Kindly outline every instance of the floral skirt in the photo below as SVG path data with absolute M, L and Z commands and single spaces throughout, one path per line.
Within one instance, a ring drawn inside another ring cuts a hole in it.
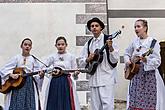
M 157 94 L 156 79 L 155 70 L 148 71 L 144 71 L 143 65 L 141 63 L 141 69 L 140 67 L 139 73 L 134 76 L 130 83 L 131 83 L 129 89 L 129 106 L 128 110 L 156 110 Z

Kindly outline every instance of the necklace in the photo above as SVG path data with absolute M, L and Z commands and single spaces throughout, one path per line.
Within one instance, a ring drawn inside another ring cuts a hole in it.
M 66 52 L 62 53 L 58 53 L 58 58 L 60 61 L 64 61 L 65 54 Z
M 60 61 L 64 61 L 64 59 L 62 56 L 60 57 L 59 58 Z

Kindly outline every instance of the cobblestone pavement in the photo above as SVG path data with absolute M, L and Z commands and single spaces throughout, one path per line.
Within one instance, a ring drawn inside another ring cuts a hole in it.
M 115 101 L 115 108 L 114 106 L 115 109 L 113 110 L 126 110 L 126 101 L 116 100 Z
M 114 106 L 115 109 L 113 110 L 126 110 L 126 101 L 119 100 L 115 100 L 115 108 Z M 89 108 L 91 107 L 87 106 L 82 106 L 81 110 L 91 110 Z

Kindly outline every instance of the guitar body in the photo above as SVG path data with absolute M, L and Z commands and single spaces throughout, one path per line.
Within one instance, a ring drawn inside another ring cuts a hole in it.
M 86 68 L 88 68 L 88 74 L 93 75 L 94 75 L 94 74 L 96 71 L 98 66 L 103 60 L 103 53 L 105 52 L 103 52 L 98 49 L 96 49 L 94 53 L 94 57 L 92 61 L 90 62 L 89 63 Z
M 127 66 L 126 65 L 125 72 L 125 79 L 131 80 L 134 76 L 136 74 L 139 72 L 140 64 L 138 63 L 139 64 L 133 63 L 131 64 Z
M 17 89 L 21 88 L 24 84 L 25 79 L 21 76 L 22 75 L 25 73 L 23 69 L 24 68 L 16 68 L 13 72 L 13 74 L 19 74 L 20 76 L 19 75 L 18 79 L 12 79 L 11 77 L 4 83 L 6 84 L 3 84 L 0 90 L 0 92 L 6 94 L 7 93 L 12 89 Z
M 94 57 L 92 61 L 91 62 L 91 63 L 96 62 L 101 63 L 103 60 L 103 53 L 105 53 L 99 50 L 101 49 L 96 49 L 94 52 Z
M 98 62 L 94 61 L 91 63 L 89 63 L 88 68 L 88 74 L 93 75 L 94 75 L 96 71 L 99 64 Z
M 57 70 L 59 70 L 59 72 L 57 71 L 53 71 L 52 76 L 55 77 L 59 77 L 65 73 L 61 71 L 63 70 L 59 67 L 53 67 Z

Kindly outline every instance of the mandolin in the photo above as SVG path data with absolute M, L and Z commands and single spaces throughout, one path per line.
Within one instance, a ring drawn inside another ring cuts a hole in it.
M 103 60 L 103 56 L 104 52 L 103 52 L 105 48 L 108 48 L 106 47 L 108 46 L 106 42 L 101 48 L 102 49 L 96 49 L 94 52 L 94 56 L 93 60 L 88 63 L 86 67 L 88 70 L 88 74 L 93 75 L 95 74 L 93 73 L 95 73 L 98 66 Z M 121 34 L 121 31 L 120 30 L 110 35 L 108 35 L 108 39 L 112 40 L 112 39 L 116 37 L 120 34 Z
M 135 74 L 137 74 L 139 72 L 139 68 L 140 68 L 140 59 L 138 59 L 135 63 L 134 61 L 131 61 L 131 64 L 130 65 L 126 65 L 124 73 L 125 73 L 125 79 L 130 80 L 134 77 Z M 153 52 L 153 49 L 151 48 L 147 51 L 145 53 L 142 54 L 142 57 L 149 56 Z M 140 58 L 140 57 L 139 58 Z
M 68 72 L 73 72 L 78 71 L 82 73 L 88 73 L 88 70 L 86 69 L 62 69 L 59 67 L 54 67 L 55 70 L 51 72 L 53 73 L 51 73 L 53 77 L 59 77 L 64 74 L 68 74 Z M 73 76 L 76 77 L 78 76 Z

